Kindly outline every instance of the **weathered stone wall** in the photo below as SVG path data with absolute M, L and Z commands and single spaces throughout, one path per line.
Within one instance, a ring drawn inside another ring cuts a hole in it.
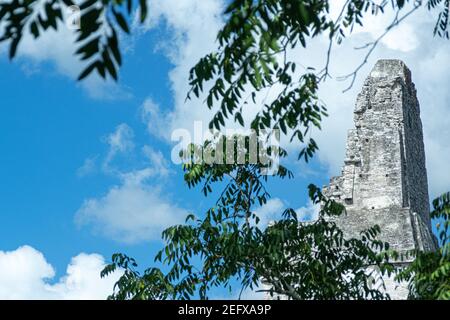
M 420 117 L 420 110 L 418 101 L 416 95 L 416 89 L 410 78 L 410 74 L 408 73 L 409 77 L 407 78 L 403 88 L 403 97 L 404 113 L 403 117 L 404 121 L 403 131 L 405 155 L 405 159 L 401 159 L 405 162 L 406 169 L 405 180 L 406 182 L 407 194 L 409 201 L 408 205 L 412 211 L 420 214 L 424 221 L 428 222 L 430 228 L 429 209 L 429 203 L 428 186 L 425 163 L 425 156 L 422 125 Z
M 330 185 L 323 187 L 323 194 L 345 205 L 347 214 L 338 218 L 336 222 L 348 237 L 359 237 L 361 231 L 377 224 L 381 229 L 380 240 L 388 242 L 396 251 L 403 252 L 413 249 L 428 250 L 436 250 L 436 241 L 431 231 L 429 212 L 429 199 L 422 126 L 420 116 L 420 110 L 415 87 L 411 80 L 411 73 L 401 60 L 379 60 L 365 82 L 356 102 L 354 117 L 355 128 L 348 131 L 346 154 L 341 175 L 330 179 Z M 408 294 L 407 283 L 399 283 L 392 278 L 375 273 L 371 273 L 379 280 L 373 285 L 381 287 L 383 282 L 387 291 L 392 299 L 406 299 Z M 396 261 L 396 266 L 401 269 L 411 261 Z M 368 266 L 366 271 L 371 272 L 374 266 Z
M 329 185 L 323 188 L 324 194 L 344 204 L 348 214 L 338 219 L 339 226 L 351 237 L 358 237 L 360 231 L 377 224 L 381 227 L 380 239 L 389 242 L 393 248 L 401 252 L 412 249 L 435 250 L 435 244 L 430 225 L 428 188 L 422 127 L 419 106 L 414 85 L 411 80 L 411 73 L 401 60 L 379 60 L 367 78 L 357 99 L 354 114 L 355 129 L 349 130 L 346 154 L 341 176 L 332 178 Z M 403 287 L 390 292 L 394 298 L 406 298 L 403 293 L 408 291 Z
M 346 154 L 341 176 L 332 178 L 329 186 L 324 187 L 324 193 L 345 205 L 348 214 L 338 222 L 350 236 L 357 236 L 361 230 L 377 224 L 382 228 L 381 240 L 387 241 L 396 249 L 402 251 L 417 248 L 433 249 L 434 243 L 419 243 L 433 238 L 419 235 L 430 234 L 430 228 L 428 190 L 422 129 L 419 106 L 414 85 L 411 80 L 411 74 L 403 62 L 396 60 L 379 60 L 367 79 L 357 99 L 354 114 L 355 129 L 349 130 Z M 417 212 L 418 217 L 412 215 Z

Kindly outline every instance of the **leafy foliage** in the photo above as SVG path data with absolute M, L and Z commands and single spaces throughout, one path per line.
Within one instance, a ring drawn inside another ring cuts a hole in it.
M 80 46 L 75 53 L 82 61 L 86 61 L 88 65 L 80 74 L 78 79 L 80 80 L 86 77 L 95 70 L 103 79 L 109 74 L 113 79 L 118 80 L 117 70 L 123 62 L 119 48 L 118 29 L 126 33 L 130 32 L 129 21 L 133 16 L 135 11 L 139 9 L 139 19 L 141 23 L 145 21 L 148 9 L 146 0 L 135 1 L 131 0 L 83 0 L 79 6 L 81 10 L 80 28 L 77 32 L 76 42 Z M 0 2 L 0 25 L 4 24 L 4 28 L 0 30 L 0 42 L 5 41 L 9 42 L 9 56 L 12 60 L 16 55 L 18 46 L 25 32 L 29 32 L 36 38 L 49 29 L 57 29 L 66 26 L 60 26 L 64 19 L 64 12 L 71 6 L 75 4 L 72 0 L 14 0 Z
M 134 269 L 138 266 L 134 259 L 122 254 L 114 254 L 112 257 L 112 263 L 104 268 L 101 273 L 101 277 L 105 277 L 116 270 L 119 267 L 125 269 L 124 273 L 115 285 L 115 290 L 118 290 L 110 297 L 117 300 L 124 300 L 129 299 L 142 300 L 146 299 L 157 300 L 165 299 L 173 292 L 173 288 L 166 280 L 163 273 L 158 269 L 154 268 L 148 269 L 142 276 Z
M 429 0 L 427 3 L 428 8 L 431 9 L 440 6 L 443 8 L 441 12 L 439 12 L 437 21 L 434 30 L 434 34 L 436 34 L 447 39 L 449 39 L 449 20 L 450 4 L 450 0 Z
M 319 82 L 327 78 L 329 59 L 333 42 L 340 43 L 345 36 L 351 33 L 355 25 L 363 25 L 363 19 L 367 14 L 374 15 L 381 13 L 389 6 L 398 14 L 408 1 L 403 0 L 391 1 L 352 0 L 346 1 L 339 16 L 335 19 L 329 14 L 330 6 L 328 0 L 309 0 L 305 1 L 291 0 L 236 0 L 231 2 L 225 11 L 227 19 L 217 38 L 219 46 L 217 50 L 203 57 L 190 71 L 190 79 L 191 90 L 187 97 L 200 96 L 207 84 L 213 85 L 207 92 L 206 101 L 208 108 L 217 110 L 209 126 L 218 129 L 225 126 L 225 119 L 231 118 L 243 125 L 242 110 L 249 102 L 258 103 L 255 98 L 257 92 L 268 92 L 271 88 L 278 94 L 268 102 L 262 102 L 262 109 L 251 123 L 252 129 L 279 129 L 285 134 L 289 134 L 291 139 L 305 144 L 298 157 L 309 160 L 318 147 L 315 141 L 308 135 L 313 128 L 320 129 L 321 118 L 327 115 L 325 106 L 321 102 L 317 94 Z M 323 70 L 317 71 L 297 64 L 289 58 L 288 50 L 299 47 L 306 47 L 311 39 L 323 34 L 328 35 L 330 42 L 327 61 Z M 439 17 L 441 29 L 435 32 L 440 35 L 447 30 L 448 22 L 445 18 L 449 7 L 440 1 L 429 1 L 428 9 L 445 6 Z M 422 2 L 415 2 L 416 6 L 420 6 Z M 395 19 L 393 25 L 399 22 Z
M 360 299 L 364 298 L 381 299 L 389 297 L 370 285 L 377 270 L 392 272 L 393 268 L 387 262 L 388 244 L 379 241 L 375 238 L 380 231 L 378 226 L 365 230 L 359 239 L 347 239 L 330 217 L 341 215 L 345 211 L 342 205 L 325 198 L 317 187 L 309 185 L 309 195 L 314 204 L 322 206 L 318 220 L 310 223 L 301 223 L 293 209 L 286 209 L 283 213 L 283 218 L 265 226 L 253 207 L 265 204 L 270 196 L 265 187 L 267 176 L 261 175 L 264 166 L 247 162 L 243 164 L 222 164 L 188 163 L 184 166 L 185 180 L 190 187 L 202 186 L 202 191 L 207 195 L 212 192 L 212 184 L 218 181 L 227 182 L 214 206 L 209 209 L 201 219 L 189 214 L 185 224 L 168 228 L 162 233 L 167 245 L 155 256 L 155 262 L 162 263 L 168 267 L 167 274 L 156 268 L 150 268 L 141 276 L 128 265 L 135 266 L 134 261 L 124 256 L 116 256 L 111 265 L 105 269 L 104 276 L 118 267 L 126 269 L 125 274 L 117 283 L 117 291 L 112 295 L 111 299 L 146 299 L 161 298 L 188 299 L 198 297 L 206 300 L 212 287 L 231 287 L 232 280 L 237 278 L 243 290 L 249 288 L 267 292 L 271 295 L 281 295 L 294 299 Z M 276 175 L 282 179 L 292 177 L 291 173 L 282 166 Z M 377 266 L 376 270 L 368 272 L 366 266 Z
M 389 5 L 395 10 L 401 10 L 407 2 L 415 2 L 406 0 L 375 1 L 371 0 L 347 0 L 338 20 L 333 21 L 329 15 L 329 0 L 232 0 L 225 12 L 228 18 L 227 22 L 218 36 L 219 50 L 204 57 L 191 72 L 192 91 L 197 95 L 202 90 L 205 81 L 214 80 L 215 84 L 207 99 L 209 108 L 213 105 L 213 100 L 220 100 L 221 110 L 212 121 L 217 128 L 220 117 L 235 114 L 235 120 L 241 122 L 242 94 L 247 83 L 256 91 L 278 83 L 284 86 L 284 91 L 276 101 L 267 104 L 265 112 L 252 123 L 256 127 L 274 111 L 275 107 L 280 108 L 276 114 L 273 125 L 282 128 L 287 127 L 295 130 L 294 135 L 302 141 L 306 131 L 300 131 L 296 125 L 305 121 L 296 117 L 299 113 L 298 106 L 288 106 L 287 100 L 300 98 L 299 106 L 307 101 L 302 99 L 302 92 L 297 86 L 310 90 L 316 81 L 327 75 L 327 66 L 320 77 L 310 70 L 300 77 L 295 75 L 296 66 L 293 62 L 286 60 L 285 49 L 299 45 L 306 47 L 308 39 L 328 32 L 330 40 L 334 38 L 339 44 L 345 36 L 346 31 L 351 31 L 356 24 L 362 25 L 364 15 L 368 12 L 375 14 L 382 12 Z M 118 69 L 122 63 L 118 32 L 130 33 L 130 23 L 138 11 L 138 19 L 141 23 L 146 20 L 148 12 L 147 0 L 81 0 L 80 2 L 71 0 L 10 0 L 0 2 L 0 42 L 9 42 L 9 58 L 14 58 L 24 33 L 29 33 L 36 39 L 48 30 L 61 28 L 65 18 L 64 12 L 72 5 L 79 5 L 81 12 L 81 28 L 75 41 L 79 46 L 75 53 L 82 61 L 86 61 L 86 66 L 79 76 L 80 81 L 94 71 L 104 78 L 108 75 L 114 79 L 118 79 Z M 440 8 L 434 34 L 448 38 L 449 12 L 449 0 L 427 0 L 427 9 Z M 320 122 L 320 116 L 325 110 L 314 96 L 314 89 L 309 104 L 315 111 L 307 114 L 313 122 Z M 308 146 L 302 154 L 306 158 L 318 147 L 310 140 Z M 422 5 L 422 1 L 415 1 L 418 5 Z M 265 127 L 271 126 L 265 123 Z
M 299 222 L 295 211 L 289 208 L 283 212 L 283 218 L 266 227 L 260 225 L 260 218 L 253 208 L 255 204 L 264 205 L 270 196 L 265 187 L 267 176 L 261 175 L 261 164 L 210 164 L 194 162 L 185 165 L 185 180 L 190 188 L 201 184 L 205 196 L 210 195 L 214 183 L 227 181 L 216 203 L 203 217 L 188 216 L 186 224 L 170 227 L 162 233 L 167 245 L 156 255 L 155 262 L 164 264 L 168 269 L 166 273 L 156 268 L 149 268 L 143 276 L 114 260 L 113 265 L 127 269 L 125 275 L 132 274 L 132 281 L 120 280 L 112 299 L 152 298 L 161 294 L 161 287 L 165 298 L 186 299 L 198 297 L 206 300 L 212 287 L 231 287 L 231 279 L 238 279 L 243 290 L 249 288 L 267 292 L 273 296 L 281 295 L 293 299 L 381 299 L 389 297 L 372 285 L 379 274 L 395 272 L 388 260 L 388 244 L 378 241 L 376 237 L 380 230 L 375 226 L 363 232 L 359 239 L 346 239 L 331 217 L 343 214 L 344 207 L 324 197 L 318 188 L 310 184 L 310 198 L 317 205 L 322 204 L 318 220 L 307 224 Z M 205 56 L 190 71 L 190 91 L 187 98 L 200 97 L 207 86 L 206 107 L 217 110 L 210 124 L 210 129 L 220 129 L 226 126 L 226 119 L 230 118 L 244 126 L 242 110 L 251 101 L 256 104 L 257 93 L 278 86 L 276 98 L 265 104 L 250 125 L 253 130 L 278 130 L 305 145 L 298 157 L 308 161 L 318 148 L 312 137 L 306 138 L 311 128 L 320 128 L 320 123 L 326 111 L 317 94 L 319 83 L 328 76 L 328 64 L 319 72 L 306 67 L 301 73 L 294 62 L 288 60 L 287 49 L 299 46 L 306 47 L 309 39 L 328 32 L 331 46 L 334 40 L 340 43 L 356 24 L 361 25 L 364 14 L 383 12 L 388 2 L 377 4 L 372 1 L 347 1 L 337 21 L 329 17 L 329 2 L 317 0 L 305 1 L 237 0 L 231 2 L 225 12 L 228 21 L 218 35 L 218 50 Z M 394 10 L 401 11 L 407 1 L 390 1 Z M 289 170 L 284 168 L 277 173 L 280 178 L 291 177 Z
M 268 177 L 262 174 L 265 165 L 251 163 L 247 160 L 242 163 L 225 164 L 189 163 L 184 166 L 186 182 L 190 188 L 203 183 L 202 192 L 208 196 L 217 182 L 227 183 L 215 205 L 200 218 L 190 215 L 184 225 L 173 226 L 164 231 L 163 236 L 167 244 L 156 256 L 156 261 L 164 263 L 168 268 L 167 273 L 153 267 L 141 274 L 136 270 L 137 264 L 133 259 L 121 254 L 114 255 L 112 263 L 101 274 L 105 276 L 120 266 L 126 271 L 117 284 L 112 299 L 151 299 L 207 297 L 211 288 L 220 286 L 231 287 L 230 280 L 237 277 L 243 288 L 259 286 L 263 278 L 269 286 L 260 288 L 273 295 L 281 294 L 294 299 L 310 299 L 387 298 L 384 294 L 370 286 L 372 277 L 365 268 L 370 265 L 376 266 L 383 272 L 393 272 L 392 266 L 386 261 L 388 245 L 375 239 L 380 229 L 376 226 L 363 232 L 360 239 L 346 239 L 331 217 L 343 214 L 343 207 L 323 196 L 318 188 L 310 185 L 310 197 L 315 204 L 322 204 L 318 220 L 308 224 L 300 224 L 293 209 L 285 210 L 281 219 L 264 228 L 254 210 L 255 204 L 262 205 L 270 198 L 265 185 Z M 347 0 L 339 16 L 334 19 L 329 15 L 329 0 L 232 0 L 225 11 L 226 22 L 218 36 L 218 49 L 202 58 L 191 70 L 189 99 L 206 93 L 207 107 L 216 111 L 209 128 L 222 129 L 229 117 L 244 127 L 243 108 L 251 102 L 261 104 L 261 110 L 249 125 L 256 130 L 279 130 L 304 145 L 298 156 L 308 162 L 318 147 L 311 135 L 311 129 L 320 129 L 322 118 L 328 114 L 318 95 L 319 84 L 328 77 L 328 65 L 333 42 L 339 43 L 358 25 L 362 25 L 365 15 L 383 13 L 388 6 L 398 14 L 408 2 L 421 6 L 423 1 L 393 0 L 389 1 Z M 87 64 L 78 79 L 83 79 L 95 71 L 102 77 L 118 78 L 118 69 L 122 63 L 118 32 L 130 33 L 130 23 L 135 11 L 139 10 L 141 23 L 147 16 L 147 0 L 84 0 L 81 4 L 81 29 L 77 31 L 77 56 Z M 9 57 L 14 58 L 24 33 L 29 32 L 36 38 L 49 29 L 57 29 L 64 20 L 63 10 L 74 3 L 70 0 L 12 0 L 0 2 L 0 42 L 9 42 Z M 413 279 L 412 293 L 415 297 L 448 298 L 449 277 L 448 240 L 438 253 L 421 254 L 402 277 Z M 297 65 L 289 59 L 288 49 L 308 46 L 309 40 L 323 34 L 328 35 L 330 43 L 324 69 L 320 71 Z M 427 9 L 440 8 L 434 34 L 448 39 L 449 0 L 427 0 Z M 448 196 L 435 203 L 435 214 L 445 218 L 446 233 L 448 228 Z M 275 99 L 257 101 L 257 93 L 267 92 L 274 87 L 277 93 Z M 278 178 L 291 178 L 293 173 L 281 166 L 277 173 Z M 286 154 L 283 149 L 272 150 L 282 156 Z M 392 25 L 398 24 L 397 16 Z
M 409 281 L 410 298 L 415 299 L 435 299 L 450 300 L 450 193 L 445 193 L 433 201 L 433 205 L 434 209 L 431 214 L 431 217 L 440 221 L 437 226 L 439 237 L 439 249 L 434 252 L 417 252 L 415 259 L 403 272 L 398 275 L 399 280 Z

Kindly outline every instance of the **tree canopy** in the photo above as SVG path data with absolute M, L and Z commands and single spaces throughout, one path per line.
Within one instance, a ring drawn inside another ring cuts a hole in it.
M 394 270 L 388 259 L 389 245 L 377 240 L 378 226 L 365 230 L 358 239 L 347 239 L 330 217 L 344 213 L 342 206 L 324 197 L 317 187 L 309 186 L 309 196 L 315 204 L 322 204 L 318 220 L 310 223 L 301 223 L 292 207 L 283 212 L 283 218 L 263 227 L 254 211 L 255 205 L 263 205 L 271 195 L 266 189 L 267 179 L 292 177 L 292 173 L 282 166 L 274 178 L 260 173 L 265 166 L 247 162 L 230 164 L 187 162 L 183 167 L 185 181 L 189 187 L 201 186 L 205 196 L 210 196 L 217 182 L 226 183 L 215 204 L 202 216 L 188 216 L 185 224 L 168 228 L 163 234 L 166 245 L 154 259 L 165 264 L 168 271 L 151 267 L 142 274 L 136 271 L 137 262 L 123 254 L 114 254 L 112 263 L 102 272 L 103 277 L 119 267 L 126 270 L 111 297 L 115 299 L 208 298 L 211 287 L 230 287 L 232 279 L 238 279 L 242 289 L 256 287 L 273 295 L 282 295 L 295 299 L 309 299 L 388 298 L 383 292 L 369 285 L 374 279 L 365 268 L 370 265 L 390 274 Z M 394 12 L 394 18 L 381 37 L 365 45 L 368 54 L 358 67 L 345 77 L 352 85 L 357 73 L 384 35 L 415 11 L 422 8 L 436 12 L 436 27 L 429 32 L 448 39 L 449 0 L 410 1 L 406 0 L 346 0 L 337 18 L 330 15 L 330 0 L 234 0 L 229 2 L 224 14 L 224 25 L 217 36 L 217 49 L 204 56 L 190 71 L 188 98 L 193 99 L 206 95 L 205 104 L 216 112 L 210 123 L 210 129 L 222 129 L 229 118 L 243 126 L 248 125 L 256 131 L 265 130 L 270 134 L 277 130 L 302 146 L 297 158 L 308 161 L 319 147 L 309 133 L 312 128 L 320 128 L 326 109 L 318 95 L 318 88 L 329 76 L 328 69 L 333 48 L 351 34 L 356 25 L 363 26 L 366 16 Z M 147 19 L 147 2 L 127 0 L 87 0 L 80 3 L 81 14 L 80 29 L 76 31 L 78 48 L 75 54 L 87 64 L 79 76 L 80 81 L 95 71 L 102 77 L 118 78 L 118 69 L 122 63 L 118 32 L 131 33 L 136 14 L 141 23 Z M 24 33 L 29 32 L 37 39 L 46 30 L 59 28 L 64 20 L 64 8 L 75 4 L 70 0 L 14 0 L 0 3 L 0 41 L 9 43 L 9 58 L 15 57 Z M 411 280 L 412 297 L 449 298 L 449 270 L 447 236 L 439 253 L 420 253 L 415 261 L 399 279 Z M 289 59 L 287 52 L 295 48 L 306 48 L 312 39 L 321 36 L 328 37 L 329 44 L 323 69 L 319 70 L 297 65 Z M 258 93 L 276 85 L 279 89 L 277 97 L 261 105 L 259 111 L 249 124 L 244 123 L 242 112 Z M 445 233 L 448 229 L 448 195 L 436 200 L 433 216 L 444 218 Z M 273 150 L 281 157 L 287 156 L 283 149 Z

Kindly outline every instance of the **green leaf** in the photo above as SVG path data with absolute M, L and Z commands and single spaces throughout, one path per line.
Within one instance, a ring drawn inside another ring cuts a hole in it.
M 130 32 L 129 29 L 128 25 L 125 19 L 121 13 L 116 11 L 113 6 L 112 11 L 114 16 L 118 24 L 124 32 L 128 33 Z
M 30 31 L 33 35 L 35 39 L 39 37 L 39 31 L 37 23 L 34 20 L 30 25 Z
M 99 62 L 97 61 L 96 61 L 92 63 L 87 67 L 86 67 L 80 75 L 79 74 L 78 81 L 79 81 L 87 77 L 97 66 Z
M 147 2 L 146 0 L 139 0 L 140 4 L 140 21 L 141 23 L 145 22 L 146 18 L 148 13 Z
M 239 112 L 238 111 L 235 115 L 235 120 L 237 120 L 241 126 L 244 126 L 244 121 L 241 113 Z
M 119 66 L 122 64 L 121 54 L 119 50 L 119 48 L 116 31 L 114 30 L 116 29 L 112 28 L 112 34 L 108 39 L 108 46 L 115 60 Z
M 115 66 L 109 55 L 108 51 L 106 49 L 102 52 L 102 56 L 104 64 L 104 65 L 106 68 L 106 69 L 113 78 L 115 80 L 117 80 L 117 74 L 115 68 Z
M 9 58 L 12 59 L 15 57 L 17 50 L 18 45 L 20 41 L 20 38 L 18 37 L 16 37 L 11 40 L 11 42 L 9 52 Z

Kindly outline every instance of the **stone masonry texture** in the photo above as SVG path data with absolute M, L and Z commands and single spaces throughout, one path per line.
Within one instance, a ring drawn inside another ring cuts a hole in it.
M 436 243 L 431 231 L 430 210 L 422 125 L 420 117 L 420 109 L 410 71 L 401 60 L 379 60 L 365 81 L 361 91 L 357 97 L 354 112 L 355 128 L 348 131 L 346 154 L 341 175 L 332 178 L 329 185 L 322 189 L 325 195 L 343 204 L 346 208 L 346 215 L 339 217 L 337 223 L 349 237 L 358 237 L 360 231 L 377 224 L 381 227 L 380 240 L 388 242 L 392 248 L 400 252 L 405 252 L 412 249 L 435 250 Z M 391 297 L 395 299 L 406 299 L 407 291 L 405 287 L 395 285 L 391 279 L 385 279 Z

